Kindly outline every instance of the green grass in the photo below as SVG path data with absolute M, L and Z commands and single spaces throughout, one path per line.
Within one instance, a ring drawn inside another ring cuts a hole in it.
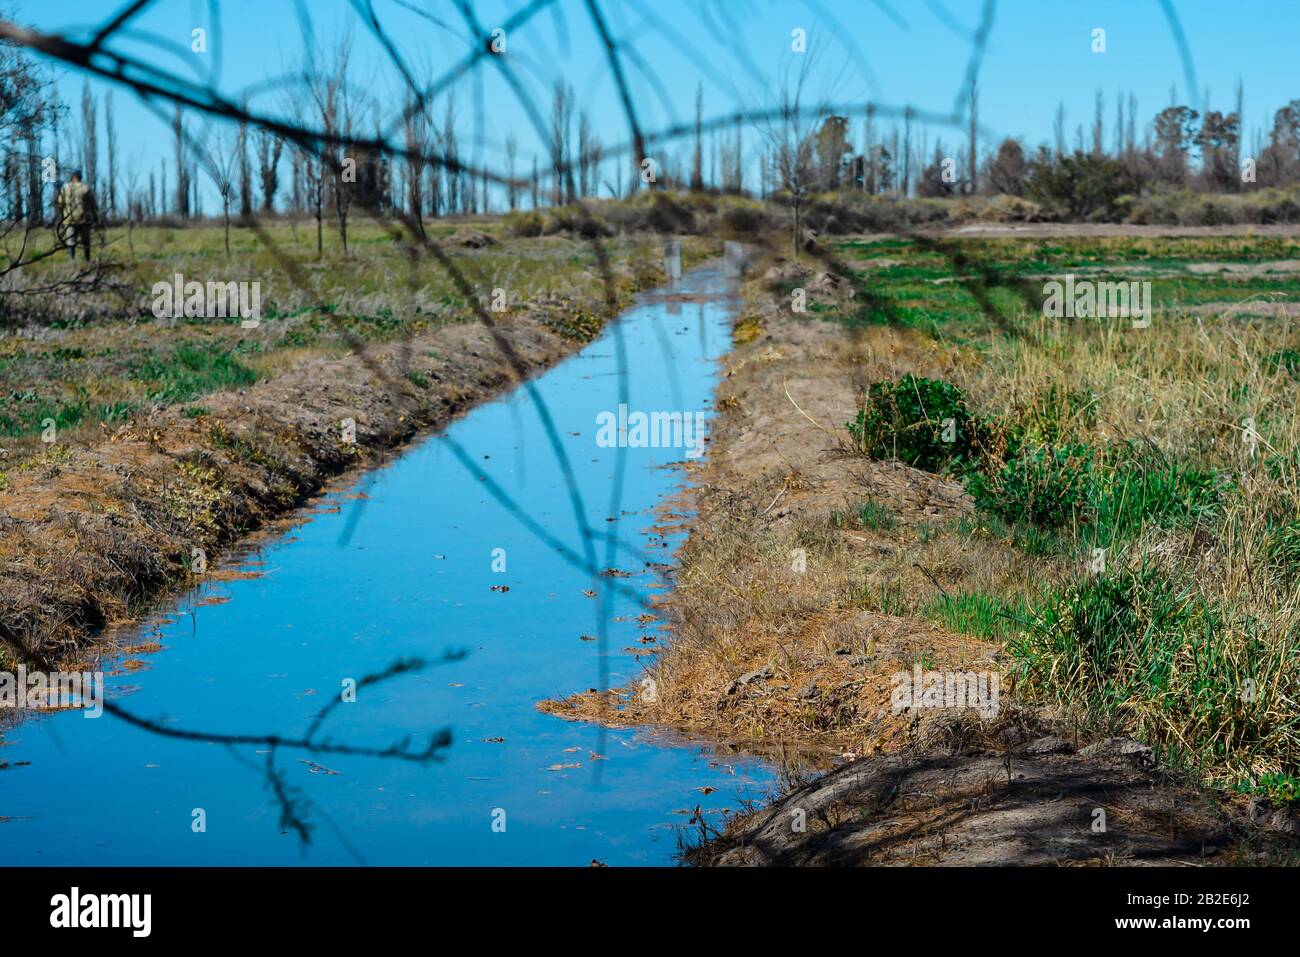
M 1300 735 L 1300 715 L 1275 698 L 1277 690 L 1291 683 L 1290 669 L 1298 651 L 1294 637 L 1266 636 L 1258 622 L 1238 621 L 1198 596 L 1190 583 L 1178 583 L 1153 564 L 1081 579 L 1051 592 L 1029 614 L 1031 624 L 1009 643 L 1025 691 L 1056 702 L 1096 733 L 1131 735 L 1156 747 L 1171 764 L 1202 769 L 1231 767 L 1241 774 L 1255 759 L 1294 751 Z
M 1046 277 L 1075 271 L 1102 279 L 1151 281 L 1152 305 L 1159 310 L 1178 310 L 1215 302 L 1300 301 L 1300 275 L 1283 273 L 1269 276 L 1234 276 L 1189 272 L 1191 262 L 1259 263 L 1300 257 L 1300 243 L 1287 237 L 1091 238 L 1057 238 L 1046 240 L 970 239 L 925 244 L 914 240 L 848 241 L 834 244 L 834 252 L 848 267 L 862 266 L 858 274 L 871 294 L 857 309 L 828 315 L 849 324 L 886 323 L 912 329 L 953 343 L 977 347 L 990 334 L 1031 328 L 1040 318 Z
M 896 525 L 896 517 L 886 504 L 869 500 L 859 508 L 858 517 L 863 528 L 881 531 L 892 530 Z
M 167 355 L 151 358 L 137 369 L 137 377 L 147 383 L 147 394 L 150 401 L 166 405 L 187 402 L 194 398 L 210 392 L 247 387 L 257 382 L 256 372 L 239 362 L 230 352 L 218 352 L 191 346 L 181 346 Z
M 25 298 L 30 315 L 10 319 L 44 325 L 47 335 L 39 338 L 0 337 L 0 438 L 26 440 L 10 446 L 11 455 L 36 454 L 43 421 L 52 418 L 60 431 L 99 421 L 116 422 L 152 405 L 190 403 L 215 390 L 244 388 L 310 358 L 333 358 L 352 351 L 357 342 L 382 344 L 448 324 L 475 321 L 474 309 L 444 266 L 429 255 L 413 258 L 388 230 L 357 219 L 350 226 L 350 254 L 344 255 L 330 221 L 325 223 L 323 256 L 317 256 L 314 223 L 271 220 L 262 225 L 274 251 L 251 228 L 231 228 L 231 256 L 225 254 L 222 227 L 212 222 L 135 228 L 130 250 L 125 229 L 109 228 L 103 255 L 117 263 L 113 278 L 128 289 L 125 312 L 121 295 L 96 294 Z M 589 242 L 551 235 L 534 239 L 507 239 L 496 219 L 482 219 L 425 223 L 431 237 L 440 241 L 462 227 L 484 231 L 504 241 L 480 250 L 447 245 L 449 259 L 475 290 L 507 289 L 512 301 L 531 309 L 539 303 L 569 303 L 572 308 L 547 305 L 538 310 L 539 317 L 567 333 L 589 338 L 604 326 L 606 264 L 614 270 L 614 305 L 624 307 L 642 278 L 659 280 L 660 243 L 643 235 L 613 236 L 604 242 L 605 262 Z M 196 281 L 244 281 L 260 283 L 263 322 L 255 331 L 242 328 L 239 318 L 156 319 L 150 310 L 153 283 L 172 280 L 175 273 Z M 688 268 L 715 251 L 713 241 L 687 237 L 682 248 Z M 69 269 L 67 260 L 56 258 L 25 271 L 33 279 Z
M 878 531 L 891 531 L 897 527 L 897 518 L 887 504 L 869 498 L 853 513 L 847 513 L 837 510 L 831 511 L 831 525 L 837 528 L 857 528 Z
M 921 610 L 921 615 L 954 631 L 987 640 L 1005 643 L 1015 640 L 1026 625 L 1027 609 L 1023 602 L 1009 602 L 997 596 L 979 592 L 965 592 L 951 595 L 940 594 Z

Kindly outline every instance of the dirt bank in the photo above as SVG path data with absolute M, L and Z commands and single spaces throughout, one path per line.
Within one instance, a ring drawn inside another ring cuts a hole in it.
M 442 326 L 407 341 L 370 347 L 338 359 L 313 358 L 251 388 L 203 395 L 202 405 L 151 410 L 114 429 L 102 425 L 99 441 L 57 441 L 8 472 L 7 483 L 0 486 L 0 635 L 46 657 L 70 664 L 94 651 L 93 638 L 103 627 L 135 617 L 145 605 L 192 581 L 226 546 L 300 504 L 334 475 L 375 464 L 386 452 L 520 381 L 499 342 L 478 321 Z M 533 375 L 578 348 L 598 332 L 599 322 L 571 318 L 603 314 L 603 289 L 590 290 L 590 303 L 571 296 L 562 303 L 526 304 L 493 317 L 502 343 L 508 345 L 525 377 Z M 653 278 L 619 267 L 619 296 Z
M 940 476 L 853 453 L 845 428 L 867 383 L 908 373 L 952 379 L 954 362 L 974 361 L 903 328 L 842 326 L 788 314 L 751 283 L 748 306 L 737 327 L 737 345 L 724 370 L 707 458 L 695 468 L 697 519 L 679 557 L 676 586 L 663 607 L 673 637 L 648 670 L 649 683 L 542 704 L 546 712 L 569 718 L 666 727 L 762 752 L 819 753 L 841 766 L 819 777 L 805 761 L 804 780 L 767 809 L 736 818 L 688 857 L 699 864 L 1035 863 L 1056 862 L 1128 863 L 1237 862 L 1292 854 L 1295 821 L 1258 804 L 1225 800 L 1181 783 L 1152 765 L 1150 750 L 1135 742 L 1082 740 L 1055 713 L 1018 698 L 1006 650 L 918 617 L 893 614 L 898 594 L 939 596 L 962 589 L 997 591 L 1064 573 L 1047 560 L 1027 562 L 997 537 L 964 532 L 979 521 L 962 486 Z M 931 672 L 997 676 L 1001 686 L 995 714 L 962 707 L 895 706 L 896 675 Z

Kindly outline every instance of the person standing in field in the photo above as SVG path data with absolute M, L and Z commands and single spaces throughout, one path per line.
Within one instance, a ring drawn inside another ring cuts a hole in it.
M 89 261 L 91 248 L 91 233 L 96 213 L 95 199 L 90 187 L 82 181 L 80 170 L 73 170 L 68 181 L 59 192 L 56 203 L 60 223 L 66 231 L 63 235 L 63 242 L 68 245 L 71 259 L 75 260 L 78 245 L 82 245 L 85 260 Z

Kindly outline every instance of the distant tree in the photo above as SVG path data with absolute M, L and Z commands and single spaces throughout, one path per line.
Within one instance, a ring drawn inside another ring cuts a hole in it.
M 816 134 L 815 142 L 816 164 L 816 188 L 821 191 L 833 191 L 840 187 L 841 175 L 846 155 L 849 151 L 848 134 L 848 118 L 840 115 L 830 115 L 823 120 Z
M 461 179 L 458 170 L 459 159 L 458 142 L 455 130 L 455 119 L 451 96 L 446 101 L 443 125 L 439 135 L 442 155 L 446 163 L 445 174 L 442 166 L 435 165 L 433 169 L 435 177 L 445 180 L 445 193 L 443 207 L 447 214 L 454 215 L 460 207 Z
M 246 120 L 241 119 L 237 126 L 237 132 L 235 144 L 237 172 L 239 189 L 240 215 L 245 219 L 251 218 L 253 212 L 252 181 L 251 169 L 248 152 L 249 148 L 248 139 L 248 124 Z M 247 102 L 243 108 L 247 110 Z
M 1209 111 L 1205 115 L 1198 134 L 1197 142 L 1201 152 L 1202 172 L 1209 188 L 1221 191 L 1233 191 L 1240 183 L 1236 159 L 1239 148 L 1239 116 L 1235 113 L 1224 115 L 1217 111 Z
M 265 129 L 258 129 L 255 134 L 258 162 L 258 174 L 262 195 L 261 207 L 264 212 L 269 213 L 273 211 L 275 198 L 279 183 L 279 165 L 284 144 L 283 138 Z
M 432 146 L 434 136 L 426 107 L 414 98 L 410 98 L 403 109 L 403 132 L 406 151 L 404 176 L 406 188 L 406 207 L 410 216 L 415 220 L 417 231 L 422 238 L 426 235 L 423 223 L 424 203 L 424 174 L 427 158 Z
M 512 134 L 506 138 L 505 149 L 507 164 L 507 202 L 510 210 L 517 210 L 519 189 L 516 180 L 516 164 L 518 148 L 517 138 Z
M 553 181 L 552 188 L 552 203 L 557 206 L 573 202 L 574 185 L 569 155 L 574 94 L 572 88 L 561 79 L 556 82 L 553 96 L 551 122 L 551 160 Z
M 95 99 L 90 90 L 89 81 L 84 80 L 81 103 L 83 135 L 82 162 L 83 181 L 96 191 L 102 193 L 101 184 L 98 178 L 98 153 L 96 107 Z
M 1077 150 L 1073 156 L 1056 157 L 1043 150 L 1027 166 L 1024 183 L 1026 195 L 1038 202 L 1056 208 L 1074 219 L 1113 215 L 1119 198 L 1136 190 L 1125 163 L 1109 157 L 1099 157 Z
M 577 161 L 579 170 L 578 185 L 578 196 L 583 198 L 591 194 L 591 167 L 590 162 L 593 137 L 590 119 L 585 110 L 579 112 L 578 129 L 578 156 Z
M 1300 100 L 1293 100 L 1275 113 L 1273 125 L 1269 135 L 1269 143 L 1260 157 L 1260 180 L 1263 185 L 1280 185 L 1295 181 L 1300 173 Z
M 917 187 L 918 195 L 931 198 L 950 196 L 954 191 L 954 183 L 948 180 L 944 175 L 944 166 L 946 158 L 941 143 L 936 143 L 935 149 L 931 163 L 923 169 Z
M 114 217 L 117 212 L 117 139 L 112 90 L 105 94 L 104 104 L 106 143 L 107 175 L 106 187 L 106 210 L 109 217 Z
M 773 118 L 764 121 L 759 130 L 773 155 L 775 176 L 781 189 L 788 197 L 794 213 L 793 232 L 793 250 L 797 260 L 802 244 L 802 209 L 810 191 L 816 184 L 817 173 L 816 152 L 816 136 L 807 123 L 803 106 L 803 90 L 813 62 L 810 57 L 805 57 L 793 86 L 786 76 L 779 90 L 777 108 L 772 112 Z M 815 114 L 822 117 L 824 126 L 828 116 L 818 109 Z
M 697 91 L 695 103 L 694 140 L 692 170 L 690 182 L 690 190 L 697 192 L 702 191 L 704 187 L 703 178 L 702 118 L 702 84 L 697 83 Z
M 1019 142 L 1012 138 L 1005 138 L 1000 145 L 996 155 L 987 166 L 987 179 L 990 186 L 996 193 L 1013 196 L 1021 196 L 1023 192 L 1025 169 L 1025 158 L 1023 148 Z
M 181 107 L 178 102 L 175 108 L 173 119 L 174 152 L 176 171 L 176 214 L 183 219 L 188 217 L 190 209 L 189 198 L 189 178 L 186 158 L 185 127 Z
M 353 131 L 355 102 L 348 81 L 351 40 L 345 36 L 330 58 L 332 68 L 324 72 L 313 70 L 308 73 L 307 89 L 325 137 L 319 148 L 318 179 L 322 192 L 327 182 L 334 207 L 340 241 L 344 254 L 348 253 L 348 219 L 360 157 L 344 155 L 334 141 L 351 137 Z
M 1156 170 L 1158 175 L 1163 181 L 1182 186 L 1186 181 L 1189 165 L 1189 151 L 1197 139 L 1197 112 L 1185 106 L 1170 106 L 1161 111 L 1154 119 Z
M 235 145 L 238 139 L 238 133 L 232 138 L 225 129 L 221 129 L 195 142 L 192 147 L 200 164 L 212 180 L 221 199 L 223 212 L 225 252 L 227 260 L 230 256 L 230 210 L 237 184 L 238 160 Z
M 901 168 L 899 176 L 900 184 L 900 192 L 905 196 L 909 195 L 911 187 L 912 171 L 912 132 L 914 113 L 912 107 L 908 106 L 904 112 L 904 138 L 901 157 Z

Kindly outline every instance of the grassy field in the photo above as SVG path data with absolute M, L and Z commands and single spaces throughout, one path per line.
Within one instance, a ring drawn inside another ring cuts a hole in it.
M 912 539 L 896 557 L 868 572 L 859 592 L 863 606 L 892 614 L 928 618 L 960 632 L 1006 645 L 1022 690 L 1063 710 L 1072 722 L 1099 733 L 1131 734 L 1215 783 L 1293 799 L 1300 791 L 1300 430 L 1295 399 L 1300 371 L 1300 327 L 1286 306 L 1300 303 L 1299 245 L 1291 238 L 1142 239 L 843 242 L 834 253 L 853 269 L 866 294 L 855 308 L 826 302 L 814 312 L 858 327 L 889 322 L 919 332 L 942 374 L 888 378 L 865 389 L 858 418 L 846 424 L 858 455 L 893 459 L 958 479 L 974 501 L 974 514 L 937 527 L 925 523 L 899 533 Z M 1135 328 L 1129 319 L 1049 319 L 1041 314 L 1044 281 L 1065 274 L 1151 282 L 1155 313 L 1149 328 Z M 855 528 L 892 529 L 886 506 L 868 500 L 846 515 Z M 942 594 L 906 585 L 912 563 L 951 583 Z M 972 568 L 972 542 L 998 551 L 998 561 Z M 956 424 L 945 442 L 942 421 Z
M 27 305 L 31 314 L 15 320 L 10 335 L 0 335 L 0 442 L 9 452 L 6 469 L 40 448 L 39 437 L 48 420 L 73 444 L 96 440 L 100 432 L 148 409 L 185 403 L 200 416 L 205 394 L 272 378 L 305 361 L 420 334 L 441 325 L 474 320 L 473 305 L 445 267 L 427 255 L 416 256 L 388 230 L 375 225 L 352 225 L 347 256 L 326 223 L 323 256 L 317 256 L 314 223 L 276 222 L 253 228 L 233 227 L 228 257 L 220 225 L 162 228 L 110 229 L 101 255 L 117 263 L 109 277 L 117 288 L 86 295 L 34 296 Z M 506 311 L 543 310 L 556 329 L 586 335 L 601 325 L 606 293 L 603 270 L 593 243 L 557 236 L 522 238 L 508 236 L 496 219 L 429 226 L 430 239 L 443 243 L 481 306 L 488 306 L 496 289 L 505 290 Z M 151 309 L 153 283 L 170 281 L 179 272 L 187 280 L 260 282 L 262 322 L 256 330 L 243 329 L 239 318 L 156 318 Z M 651 284 L 662 274 L 656 241 L 618 237 L 600 241 L 614 276 L 608 290 L 620 307 L 635 288 Z M 23 278 L 32 285 L 71 272 L 62 258 L 28 269 Z M 688 242 L 684 255 L 693 262 L 707 246 Z M 483 248 L 467 248 L 464 237 L 493 237 Z

